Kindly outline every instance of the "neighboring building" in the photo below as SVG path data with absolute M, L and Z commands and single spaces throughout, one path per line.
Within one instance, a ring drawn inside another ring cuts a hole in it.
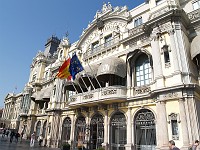
M 129 11 L 126 6 L 122 7 L 112 7 L 110 3 L 104 4 L 102 10 L 97 12 L 93 20 L 84 31 L 77 42 L 70 44 L 67 37 L 61 40 L 53 36 L 46 42 L 44 52 L 39 52 L 33 60 L 31 67 L 29 80 L 25 88 L 27 92 L 22 92 L 23 98 L 21 105 L 20 120 L 20 125 L 19 130 L 24 132 L 27 137 L 35 130 L 37 136 L 43 133 L 44 140 L 44 144 L 50 147 L 60 147 L 63 142 L 69 142 L 74 149 L 84 146 L 90 149 L 96 149 L 102 146 L 107 150 L 141 150 L 168 149 L 168 141 L 172 139 L 175 140 L 177 146 L 184 150 L 188 149 L 189 144 L 200 138 L 200 86 L 199 88 L 200 80 L 200 50 L 199 46 L 200 36 L 200 2 L 197 0 L 193 1 L 173 0 L 150 0 Z M 55 78 L 59 68 L 67 57 L 72 55 L 75 51 L 84 66 L 85 71 L 79 73 L 76 77 L 74 83 L 68 81 Z M 3 114 L 3 118 L 11 119 L 7 108 L 13 108 L 13 95 L 8 95 L 5 101 L 5 109 Z
M 5 126 L 6 128 L 17 129 L 19 128 L 19 116 L 20 104 L 22 100 L 22 93 L 17 94 L 11 93 L 9 93 L 6 97 L 4 102 L 5 104 L 4 111 L 3 109 L 2 120 L 4 125 L 5 123 Z
M 0 109 L 0 128 L 3 128 L 4 126 L 3 120 L 2 119 L 3 109 L 4 108 Z

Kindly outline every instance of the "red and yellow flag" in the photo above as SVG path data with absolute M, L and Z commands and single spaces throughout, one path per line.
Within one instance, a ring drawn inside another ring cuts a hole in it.
M 66 60 L 65 61 L 59 69 L 59 71 L 57 75 L 58 78 L 63 79 L 71 80 L 72 77 L 69 71 L 70 62 L 70 58 L 69 58 Z

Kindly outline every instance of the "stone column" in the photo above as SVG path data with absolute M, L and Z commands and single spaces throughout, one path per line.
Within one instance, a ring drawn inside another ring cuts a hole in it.
M 157 83 L 156 84 L 157 87 L 163 87 L 164 85 L 163 77 L 162 66 L 161 56 L 159 42 L 159 37 L 155 31 L 154 30 L 151 36 L 152 38 L 151 44 L 152 50 L 153 65 L 154 75 L 154 79 L 155 79 Z
M 70 136 L 71 146 L 73 149 L 74 136 L 75 131 L 74 133 L 75 130 L 75 118 L 74 114 L 71 118 L 71 129 Z
M 166 111 L 165 102 L 161 101 L 158 101 L 156 104 L 157 112 L 157 144 L 158 148 L 160 148 L 162 150 L 167 150 L 169 149 L 168 144 L 169 140 L 168 133 L 168 125 Z
M 174 73 L 175 72 L 180 72 L 179 63 L 177 53 L 176 44 L 175 43 L 174 30 L 173 29 L 169 31 L 168 31 L 170 38 L 170 47 L 172 52 L 173 58 Z
M 87 148 L 89 148 L 90 132 L 90 128 L 89 117 L 89 112 L 87 112 L 86 121 L 85 135 L 85 141 L 88 143 L 84 146 Z
M 128 118 L 127 119 L 127 139 L 126 150 L 132 150 L 132 128 L 131 119 L 132 121 L 131 113 L 131 109 L 129 106 L 127 113 Z
M 179 106 L 180 112 L 180 116 L 182 131 L 183 147 L 182 146 L 181 150 L 188 150 L 189 142 L 189 136 L 188 131 L 189 133 L 188 129 L 186 117 L 185 107 L 185 103 L 184 105 L 185 100 L 183 99 L 179 99 Z
M 101 145 L 106 149 L 104 150 L 108 150 L 108 138 L 109 140 L 108 135 L 108 112 L 106 109 L 105 113 L 104 122 L 104 143 Z

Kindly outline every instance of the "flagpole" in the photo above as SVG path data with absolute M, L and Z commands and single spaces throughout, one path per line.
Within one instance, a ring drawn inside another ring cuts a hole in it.
M 84 84 L 84 85 L 87 89 L 89 92 L 89 90 L 85 82 L 81 76 L 80 74 L 81 81 L 82 80 Z
M 95 88 L 92 82 L 85 69 L 83 67 L 83 69 L 86 74 L 86 75 L 88 78 L 93 88 L 95 89 Z
M 82 92 L 83 94 L 84 92 L 81 86 L 77 80 L 77 82 Z
M 93 74 L 93 70 L 87 61 L 86 59 L 86 62 L 88 65 L 90 69 L 92 74 L 97 82 L 100 88 L 102 88 L 102 87 L 99 82 L 95 75 Z

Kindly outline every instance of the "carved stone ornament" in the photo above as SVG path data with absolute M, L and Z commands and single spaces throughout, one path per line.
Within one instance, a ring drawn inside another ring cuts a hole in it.
M 104 23 L 102 19 L 100 18 L 98 18 L 96 22 L 97 28 L 100 30 L 104 28 Z
M 141 86 L 143 87 L 139 87 L 135 88 L 135 95 L 137 95 L 147 93 L 151 91 L 151 90 L 150 86 Z
M 92 94 L 86 94 L 88 95 L 84 95 L 83 98 L 84 99 L 91 99 L 95 96 Z
M 170 99 L 178 97 L 178 93 L 176 92 L 170 92 L 172 93 L 168 93 L 164 95 L 163 96 L 164 99 Z
M 112 95 L 113 94 L 117 94 L 117 90 L 115 89 L 110 89 L 102 91 L 101 96 Z

